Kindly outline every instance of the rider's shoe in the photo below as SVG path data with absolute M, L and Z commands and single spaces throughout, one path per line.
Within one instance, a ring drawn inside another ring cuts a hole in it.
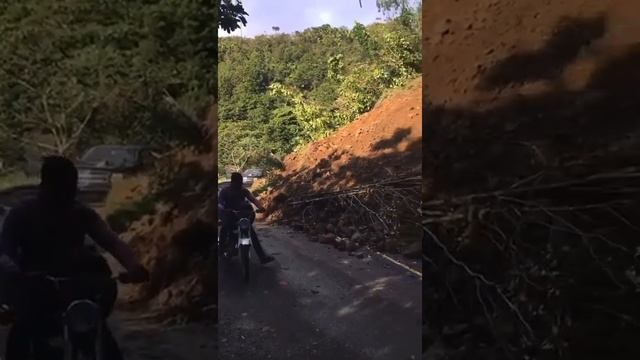
M 276 259 L 272 256 L 265 256 L 264 258 L 260 260 L 263 265 L 271 262 L 275 260 Z

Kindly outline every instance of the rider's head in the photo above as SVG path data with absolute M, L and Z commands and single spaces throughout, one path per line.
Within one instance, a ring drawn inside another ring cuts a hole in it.
M 231 179 L 230 184 L 232 188 L 238 189 L 242 187 L 243 183 L 243 178 L 242 174 L 238 173 L 239 172 L 235 172 L 231 174 Z
M 62 206 L 71 204 L 75 200 L 77 192 L 78 172 L 73 162 L 66 158 L 61 156 L 49 156 L 44 158 L 41 170 L 41 181 L 40 186 L 42 194 L 46 199 L 54 202 L 54 204 Z

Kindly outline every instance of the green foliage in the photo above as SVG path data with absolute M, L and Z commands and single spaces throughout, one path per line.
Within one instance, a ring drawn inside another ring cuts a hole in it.
M 273 95 L 287 99 L 288 103 L 291 107 L 293 116 L 295 117 L 299 126 L 298 136 L 290 140 L 292 149 L 299 145 L 318 140 L 324 137 L 341 125 L 333 112 L 325 106 L 314 101 L 306 98 L 301 91 L 291 87 L 287 87 L 279 83 L 273 83 L 270 88 Z
M 421 51 L 420 34 L 414 20 L 419 17 L 414 8 L 407 7 L 401 15 L 389 21 L 366 26 L 356 23 L 352 29 L 336 28 L 327 25 L 311 28 L 292 34 L 277 34 L 250 39 L 234 37 L 220 39 L 219 68 L 220 99 L 219 114 L 221 122 L 219 137 L 219 169 L 267 164 L 274 154 L 284 155 L 309 142 L 321 139 L 373 107 L 387 89 L 401 86 L 420 71 Z
M 360 23 L 356 22 L 354 26 L 351 31 L 351 35 L 360 45 L 367 53 L 369 55 L 373 55 L 377 49 L 377 44 L 371 36 L 364 25 Z
M 230 33 L 240 28 L 240 23 L 245 27 L 247 22 L 246 18 L 247 14 L 241 2 L 242 1 L 222 0 L 220 7 L 219 22 L 220 20 L 220 28 L 229 33 Z
M 366 64 L 357 66 L 344 80 L 341 84 L 339 90 L 340 95 L 337 101 L 337 104 L 342 122 L 347 122 L 353 120 L 359 115 L 371 109 L 375 104 L 385 88 L 387 88 L 394 79 L 378 65 Z
M 0 172 L 0 190 L 2 190 L 22 185 L 37 185 L 40 181 L 39 177 L 35 176 L 29 176 L 21 172 L 10 172 L 6 173 Z
M 379 10 L 386 14 L 391 15 L 405 12 L 413 10 L 417 7 L 420 8 L 422 1 L 402 0 L 376 0 L 376 4 Z
M 159 200 L 158 195 L 148 195 L 139 200 L 123 206 L 112 213 L 107 215 L 106 221 L 115 232 L 120 233 L 125 232 L 134 223 L 146 215 L 153 215 L 156 210 L 156 206 Z
M 301 138 L 302 132 L 302 127 L 296 116 L 292 107 L 287 106 L 274 109 L 272 119 L 268 125 L 268 138 L 270 143 L 274 144 L 275 153 L 280 154 L 287 154 L 293 151 Z
M 243 169 L 249 164 L 255 164 L 259 163 L 260 159 L 264 158 L 268 149 L 268 143 L 266 139 L 265 125 L 249 121 L 229 122 L 223 121 L 219 123 L 218 136 L 219 141 L 218 154 L 218 162 L 224 165 L 218 167 L 218 172 L 223 173 L 227 170 L 237 171 Z
M 210 2 L 199 0 L 183 2 L 172 0 L 97 1 L 91 2 L 76 0 L 44 1 L 26 0 L 22 1 L 4 1 L 0 13 L 0 106 L 0 137 L 13 139 L 18 148 L 37 147 L 42 152 L 60 153 L 72 156 L 88 146 L 103 142 L 142 143 L 164 147 L 180 144 L 201 142 L 201 120 L 216 93 L 216 78 L 211 76 L 217 65 L 217 7 Z M 3 149 L 0 154 L 4 159 L 18 162 Z M 6 149 L 8 142 L 3 141 L 1 147 Z

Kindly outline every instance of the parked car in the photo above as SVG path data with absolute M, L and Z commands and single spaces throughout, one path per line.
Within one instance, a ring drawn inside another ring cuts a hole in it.
M 255 180 L 264 176 L 264 172 L 263 169 L 257 168 L 252 168 L 245 170 L 243 173 L 243 183 L 248 186 L 251 186 Z
M 78 190 L 86 192 L 90 191 L 105 192 L 111 191 L 111 181 L 112 173 L 108 170 L 98 168 L 94 168 L 86 166 L 78 166 Z
M 102 145 L 89 148 L 78 160 L 78 166 L 96 168 L 100 168 L 118 173 L 133 171 L 137 170 L 142 167 L 149 164 L 152 159 L 151 154 L 151 148 L 139 145 Z
M 78 184 L 80 190 L 87 191 L 108 191 L 111 187 L 111 178 L 113 173 L 128 173 L 133 172 L 149 164 L 152 160 L 151 149 L 148 147 L 137 145 L 102 145 L 93 147 L 88 150 L 78 159 L 76 164 L 78 168 L 79 175 Z

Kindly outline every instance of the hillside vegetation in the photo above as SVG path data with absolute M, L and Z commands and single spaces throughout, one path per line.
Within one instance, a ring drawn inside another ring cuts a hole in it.
M 403 86 L 420 71 L 421 58 L 419 9 L 408 8 L 391 20 L 366 26 L 357 23 L 350 29 L 333 27 L 326 25 L 290 34 L 263 35 L 252 38 L 229 37 L 220 39 L 219 70 L 220 95 L 219 154 L 218 167 L 221 172 L 230 168 L 239 169 L 254 165 L 277 167 L 284 156 L 310 142 L 321 139 L 370 110 L 389 89 Z
M 142 1 L 88 2 L 74 0 L 52 1 L 30 1 L 0 1 L 0 157 L 5 173 L 24 171 L 29 163 L 44 153 L 54 153 L 74 157 L 92 145 L 103 143 L 131 143 L 157 146 L 163 152 L 180 145 L 202 143 L 203 120 L 215 97 L 217 88 L 214 74 L 217 64 L 216 8 L 198 0 L 176 8 L 174 1 L 164 0 Z

